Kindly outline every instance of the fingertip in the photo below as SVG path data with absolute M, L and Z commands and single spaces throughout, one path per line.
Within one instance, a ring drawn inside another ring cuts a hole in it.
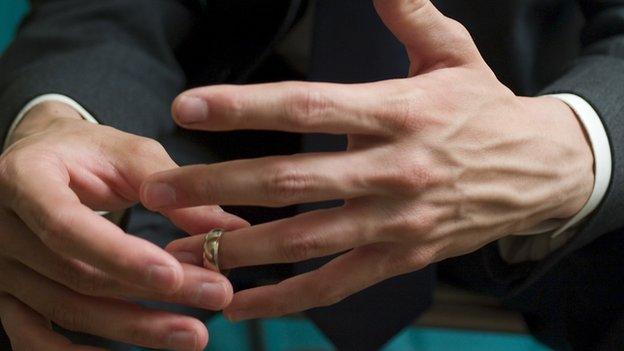
M 226 293 L 226 297 L 223 307 L 222 305 L 222 309 L 226 308 L 232 303 L 234 294 L 234 290 L 233 287 L 228 279 L 225 279 L 224 286 L 225 284 Z
M 209 115 L 209 106 L 207 102 L 200 97 L 187 93 L 183 93 L 175 99 L 172 105 L 172 113 L 174 121 L 179 125 L 186 128 L 189 125 L 206 121 Z
M 252 225 L 247 221 L 245 220 L 244 219 L 232 214 L 230 214 L 231 216 L 228 220 L 226 224 L 224 225 L 224 229 L 231 231 L 249 227 Z
M 204 350 L 207 345 L 209 341 L 209 332 L 206 326 L 202 321 L 192 318 L 191 321 L 191 327 L 196 335 L 196 342 L 197 340 L 196 346 L 198 351 Z
M 170 185 L 159 180 L 152 176 L 152 178 L 142 183 L 140 191 L 140 199 L 142 204 L 147 208 L 151 210 L 158 210 L 174 206 L 177 200 L 177 194 L 175 189 Z
M 198 321 L 201 325 L 202 326 L 198 328 L 198 349 L 196 350 L 200 351 L 204 350 L 207 346 L 210 338 L 208 329 L 207 328 L 205 324 L 199 321 Z

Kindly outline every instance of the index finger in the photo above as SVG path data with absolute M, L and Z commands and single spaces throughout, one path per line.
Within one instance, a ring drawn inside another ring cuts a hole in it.
M 12 184 L 5 188 L 11 207 L 22 220 L 49 248 L 63 256 L 78 259 L 99 269 L 122 281 L 130 282 L 141 287 L 163 292 L 174 292 L 181 286 L 183 279 L 183 269 L 176 259 L 157 246 L 143 239 L 127 234 L 115 225 L 80 203 L 79 199 L 69 187 L 66 175 L 50 172 L 50 169 L 37 169 L 33 171 L 47 172 L 46 177 L 21 177 L 19 184 Z
M 350 85 L 340 84 L 300 82 L 281 82 L 274 83 L 238 86 L 232 85 L 220 85 L 193 89 L 182 94 L 174 101 L 172 109 L 175 121 L 185 128 L 201 130 L 222 131 L 246 129 L 265 130 L 277 130 L 291 132 L 312 132 L 336 134 L 356 134 L 375 135 L 388 134 L 388 129 L 380 115 L 380 104 L 376 103 L 379 97 L 379 90 L 375 88 L 379 83 Z

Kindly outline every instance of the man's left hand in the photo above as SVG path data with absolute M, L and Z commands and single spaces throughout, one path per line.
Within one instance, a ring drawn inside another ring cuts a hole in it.
M 176 122 L 189 129 L 217 131 L 251 129 L 314 133 L 348 134 L 349 146 L 345 152 L 292 155 L 192 166 L 156 174 L 142 185 L 142 202 L 151 209 L 160 210 L 209 204 L 279 206 L 344 198 L 344 206 L 305 213 L 295 217 L 228 232 L 220 240 L 220 264 L 225 268 L 292 262 L 342 253 L 323 267 L 276 284 L 238 292 L 225 314 L 233 320 L 280 315 L 331 304 L 387 278 L 421 269 L 434 262 L 473 251 L 504 236 L 525 230 L 547 219 L 571 217 L 582 208 L 593 188 L 593 157 L 582 128 L 571 109 L 556 99 L 545 97 L 530 98 L 516 96 L 498 80 L 481 57 L 468 32 L 460 24 L 442 15 L 428 0 L 378 0 L 374 2 L 382 19 L 407 49 L 411 61 L 410 78 L 355 85 L 291 82 L 243 86 L 213 86 L 186 91 L 173 103 Z M 203 236 L 195 236 L 172 243 L 167 250 L 192 252 L 200 259 Z

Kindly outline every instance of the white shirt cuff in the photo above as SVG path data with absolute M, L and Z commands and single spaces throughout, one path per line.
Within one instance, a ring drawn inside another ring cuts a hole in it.
M 4 151 L 7 147 L 12 135 L 19 124 L 31 109 L 37 105 L 46 102 L 52 101 L 65 103 L 77 111 L 82 117 L 85 120 L 95 124 L 100 124 L 90 113 L 74 100 L 64 95 L 58 94 L 45 94 L 33 99 L 24 106 L 17 115 L 7 132 L 5 142 L 3 146 Z
M 594 211 L 606 194 L 611 177 L 612 169 L 612 157 L 607 133 L 596 111 L 581 97 L 571 94 L 554 94 L 548 96 L 559 99 L 568 105 L 575 113 L 586 132 L 594 157 L 594 185 L 591 195 L 581 210 L 572 218 L 565 220 L 554 219 L 545 221 L 526 231 L 514 234 L 499 240 L 499 251 L 503 259 L 509 263 L 515 263 L 532 260 L 541 260 L 551 252 L 564 245 L 575 233 L 576 226 Z
M 592 193 L 584 206 L 578 213 L 552 234 L 552 237 L 556 237 L 569 228 L 577 224 L 595 210 L 605 196 L 610 182 L 612 171 L 612 158 L 610 146 L 607 134 L 603 124 L 598 115 L 591 105 L 580 97 L 572 94 L 555 94 L 549 96 L 559 99 L 564 102 L 573 110 L 584 127 L 590 143 L 594 158 L 594 185 Z

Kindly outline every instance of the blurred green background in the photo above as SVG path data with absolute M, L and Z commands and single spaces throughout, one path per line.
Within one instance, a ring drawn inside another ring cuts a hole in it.
M 331 345 L 319 331 L 308 320 L 297 318 L 288 318 L 264 320 L 248 323 L 231 324 L 219 317 L 208 322 L 211 338 L 209 350 L 223 350 L 250 351 L 254 350 L 277 351 L 304 350 L 332 350 Z M 501 333 L 432 328 L 419 328 L 413 327 L 406 330 L 389 343 L 383 350 L 388 351 L 408 351 L 412 350 L 427 351 L 479 351 L 483 350 L 494 351 L 547 351 L 548 349 L 536 342 L 529 336 L 522 334 Z M 27 10 L 29 3 L 25 0 L 0 0 L 0 53 L 10 44 L 20 20 Z

